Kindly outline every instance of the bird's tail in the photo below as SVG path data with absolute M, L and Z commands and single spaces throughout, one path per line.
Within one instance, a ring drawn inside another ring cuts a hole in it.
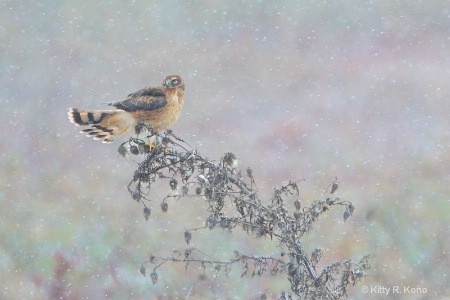
M 68 114 L 70 122 L 71 122 L 77 126 L 87 127 L 80 131 L 88 136 L 92 137 L 96 140 L 102 140 L 103 143 L 108 143 L 112 142 L 119 137 L 135 126 L 135 120 L 130 114 L 122 110 L 87 110 L 74 108 L 70 108 Z

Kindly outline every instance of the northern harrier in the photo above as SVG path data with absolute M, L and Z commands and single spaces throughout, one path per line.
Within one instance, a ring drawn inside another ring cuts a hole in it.
M 147 87 L 129 95 L 124 100 L 107 104 L 116 108 L 109 110 L 88 110 L 84 109 L 70 108 L 68 113 L 70 121 L 77 126 L 86 127 L 80 131 L 97 140 L 102 140 L 103 143 L 110 143 L 130 130 L 135 128 L 138 123 L 142 123 L 150 126 L 157 131 L 164 130 L 176 122 L 180 114 L 184 100 L 184 93 L 185 85 L 183 79 L 178 75 L 169 75 L 164 78 L 162 85 L 158 87 Z

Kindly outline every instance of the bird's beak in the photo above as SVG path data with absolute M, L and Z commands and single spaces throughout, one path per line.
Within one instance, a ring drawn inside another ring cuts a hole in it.
M 163 84 L 165 87 L 169 87 L 169 80 L 168 82 L 165 78 Z

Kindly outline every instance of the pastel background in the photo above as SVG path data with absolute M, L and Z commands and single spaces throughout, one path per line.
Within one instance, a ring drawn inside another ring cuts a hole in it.
M 67 119 L 68 107 L 99 108 L 99 103 L 119 100 L 144 86 L 160 84 L 165 74 L 180 73 L 186 81 L 186 96 L 182 116 L 172 129 L 210 159 L 217 159 L 230 150 L 239 155 L 241 168 L 252 167 L 261 197 L 269 197 L 272 186 L 287 180 L 307 179 L 301 185 L 302 200 L 306 203 L 322 197 L 323 191 L 337 175 L 340 185 L 339 196 L 355 203 L 355 215 L 344 223 L 341 210 L 330 210 L 305 239 L 306 250 L 324 249 L 321 266 L 345 259 L 357 260 L 370 252 L 372 268 L 363 282 L 349 290 L 350 299 L 380 299 L 380 294 L 360 292 L 362 286 L 426 288 L 427 294 L 389 294 L 389 299 L 434 299 L 449 297 L 450 175 L 450 9 L 446 1 L 199 1 L 67 1 L 6 1 L 0 1 L 0 108 L 0 259 L 0 299 L 186 299 L 257 299 L 265 291 L 271 300 L 290 287 L 285 277 L 240 278 L 241 270 L 237 265 L 228 277 L 220 273 L 216 279 L 211 272 L 193 264 L 190 268 L 168 264 L 159 269 L 159 282 L 155 285 L 138 270 L 149 254 L 170 255 L 172 250 L 185 251 L 184 228 L 201 226 L 205 214 L 202 199 L 170 202 L 167 215 L 159 211 L 160 198 L 170 191 L 164 184 L 150 194 L 154 199 L 150 221 L 144 219 L 141 206 L 129 197 L 126 187 L 136 167 L 136 158 L 124 159 L 117 153 L 117 144 L 105 144 L 83 137 Z M 253 239 L 245 234 L 217 230 L 193 234 L 192 246 L 222 260 L 233 256 L 233 250 L 260 255 L 277 255 L 281 250 L 270 239 Z

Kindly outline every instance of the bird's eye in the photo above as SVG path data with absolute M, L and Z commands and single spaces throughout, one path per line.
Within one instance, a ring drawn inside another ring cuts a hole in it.
M 178 84 L 178 79 L 174 78 L 176 79 L 172 79 L 171 82 L 173 85 Z

